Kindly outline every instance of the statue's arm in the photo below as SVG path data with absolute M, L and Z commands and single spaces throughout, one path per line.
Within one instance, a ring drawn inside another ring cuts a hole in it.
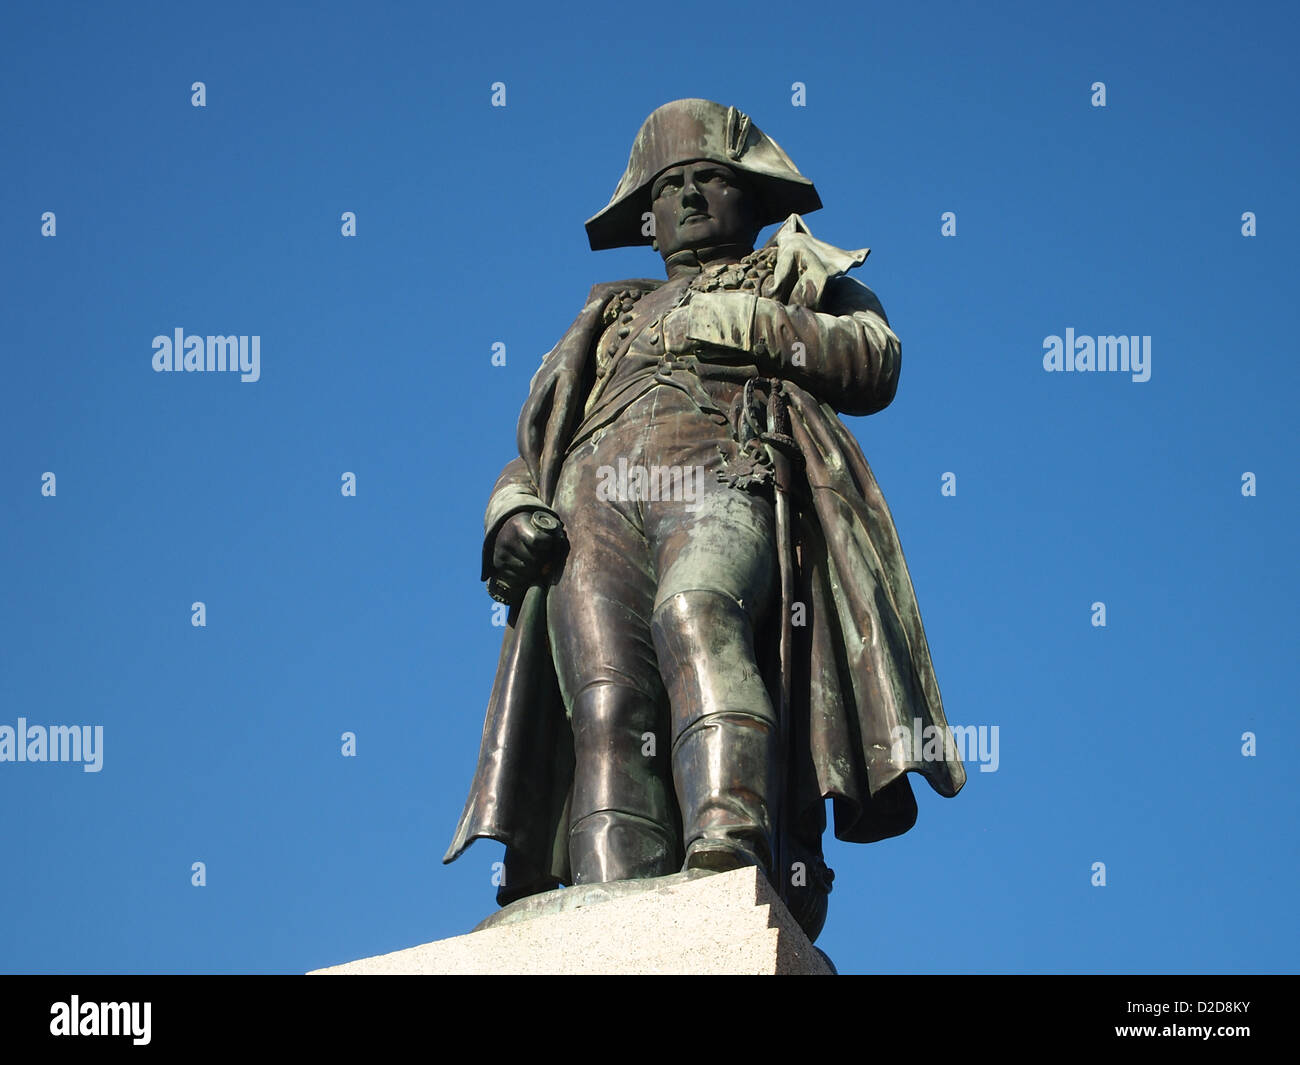
M 516 458 L 506 465 L 496 482 L 485 513 L 484 523 L 485 531 L 482 556 L 482 580 L 487 582 L 489 594 L 498 601 L 510 603 L 516 599 L 520 587 L 515 573 L 506 571 L 518 568 L 506 564 L 506 559 L 498 549 L 498 538 L 512 518 L 520 514 L 530 515 L 536 511 L 554 514 L 540 499 L 527 466 L 522 458 Z M 507 534 L 511 541 L 512 553 L 529 548 L 531 544 L 522 545 L 516 542 L 525 529 L 510 529 Z
M 874 413 L 886 407 L 896 395 L 902 348 L 873 292 L 858 281 L 842 275 L 828 281 L 818 311 L 743 292 L 701 293 L 679 312 L 678 329 L 686 334 L 676 342 L 734 349 L 752 355 L 761 372 L 789 379 L 846 414 L 861 415 Z M 672 349 L 669 323 L 665 323 L 665 334 Z
M 527 462 L 520 456 L 506 464 L 495 485 L 484 518 L 485 533 L 482 556 L 482 576 L 493 599 L 512 604 L 520 599 L 528 586 L 545 577 L 549 565 L 566 544 L 565 530 L 559 516 L 543 502 Z M 648 279 L 600 283 L 592 287 L 582 311 L 556 347 L 547 353 L 529 385 L 529 398 L 520 417 L 520 455 L 532 444 L 540 454 L 542 441 L 532 438 L 540 434 L 554 402 L 559 381 L 566 372 L 568 356 L 563 354 L 573 341 L 598 328 L 602 312 L 612 297 L 629 288 L 649 291 L 658 284 Z M 538 517 L 538 512 L 549 517 L 549 521 Z

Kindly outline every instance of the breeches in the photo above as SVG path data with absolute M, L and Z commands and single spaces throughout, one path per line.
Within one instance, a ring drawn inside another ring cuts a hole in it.
M 771 499 L 718 481 L 718 473 L 737 453 L 729 426 L 702 412 L 681 391 L 660 385 L 624 411 L 617 421 L 567 456 L 552 505 L 566 527 L 570 547 L 549 591 L 548 612 L 551 644 L 561 690 L 574 730 L 576 765 L 570 817 L 570 859 L 576 883 L 660 876 L 687 867 L 725 868 L 752 863 L 770 870 L 776 727 L 771 702 L 755 657 L 754 632 L 777 586 Z

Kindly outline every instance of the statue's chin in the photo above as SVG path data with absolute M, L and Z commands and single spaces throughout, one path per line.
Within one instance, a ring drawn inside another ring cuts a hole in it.
M 746 235 L 724 235 L 705 239 L 695 239 L 676 247 L 671 251 L 659 250 L 666 263 L 672 256 L 690 252 L 705 256 L 710 252 L 724 250 L 729 254 L 743 255 L 753 251 L 753 241 Z

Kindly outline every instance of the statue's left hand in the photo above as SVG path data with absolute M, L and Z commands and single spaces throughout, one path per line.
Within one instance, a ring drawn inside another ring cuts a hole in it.
M 671 311 L 663 319 L 663 340 L 666 353 L 675 355 L 689 353 L 694 345 L 690 338 L 690 307 L 688 305 Z
M 663 338 L 666 352 L 670 354 L 692 354 L 707 362 L 736 364 L 752 361 L 753 355 L 750 342 L 756 302 L 753 293 L 735 291 L 701 294 L 685 305 L 670 312 L 663 320 Z

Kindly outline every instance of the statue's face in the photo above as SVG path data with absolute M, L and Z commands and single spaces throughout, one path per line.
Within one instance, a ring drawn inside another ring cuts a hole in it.
M 672 168 L 659 175 L 651 186 L 651 203 L 659 252 L 665 258 L 679 250 L 731 243 L 742 243 L 751 247 L 760 227 L 754 225 L 755 207 L 752 194 L 736 171 L 726 165 L 705 161 L 697 161 Z

